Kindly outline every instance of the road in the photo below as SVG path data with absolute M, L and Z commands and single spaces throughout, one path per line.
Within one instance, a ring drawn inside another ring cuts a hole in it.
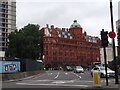
M 14 81 L 4 82 L 2 86 L 4 88 L 78 88 L 83 87 L 81 88 L 92 87 L 93 85 L 93 79 L 90 74 L 90 71 L 86 71 L 83 73 L 75 73 L 71 71 L 71 72 L 59 70 L 60 71 L 47 71 L 44 73 L 31 78 L 29 77 L 25 78 L 20 81 Z M 109 85 L 112 85 L 114 82 L 114 78 L 109 78 Z M 105 85 L 105 78 L 102 78 L 101 81 L 101 85 Z

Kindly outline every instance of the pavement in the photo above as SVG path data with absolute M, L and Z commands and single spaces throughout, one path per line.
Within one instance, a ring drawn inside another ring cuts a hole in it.
M 2 81 L 3 83 L 6 82 L 15 82 L 20 81 L 33 79 L 45 73 L 40 73 L 35 75 L 34 75 L 23 78 L 15 79 L 8 80 Z

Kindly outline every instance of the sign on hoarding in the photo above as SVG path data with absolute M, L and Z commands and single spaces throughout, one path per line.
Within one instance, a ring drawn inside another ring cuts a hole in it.
M 0 51 L 0 57 L 5 57 L 5 52 L 4 51 Z
M 20 70 L 20 62 L 18 61 L 0 61 L 0 73 L 8 73 L 19 72 Z

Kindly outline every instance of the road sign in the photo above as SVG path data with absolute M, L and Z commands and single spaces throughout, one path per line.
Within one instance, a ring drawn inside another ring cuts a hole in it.
M 116 35 L 115 32 L 111 31 L 110 33 L 109 31 L 109 37 L 111 38 L 115 38 Z

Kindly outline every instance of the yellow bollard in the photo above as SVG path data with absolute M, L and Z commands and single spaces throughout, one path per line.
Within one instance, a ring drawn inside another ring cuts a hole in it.
M 94 71 L 93 74 L 93 80 L 94 82 L 93 83 L 95 87 L 100 87 L 101 86 L 100 77 L 97 71 Z

